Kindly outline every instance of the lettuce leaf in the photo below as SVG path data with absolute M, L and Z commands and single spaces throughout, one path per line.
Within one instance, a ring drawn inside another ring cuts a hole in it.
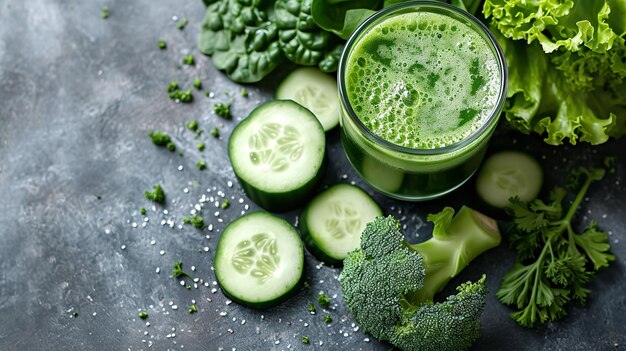
M 486 0 L 482 11 L 487 19 L 491 18 L 492 30 L 504 50 L 509 69 L 509 87 L 504 114 L 513 127 L 525 133 L 536 133 L 545 135 L 546 144 L 561 145 L 567 139 L 572 145 L 580 141 L 595 144 L 605 143 L 610 137 L 619 137 L 626 134 L 626 49 L 624 37 L 626 33 L 626 0 L 605 0 L 563 1 L 541 0 L 536 1 L 514 0 Z

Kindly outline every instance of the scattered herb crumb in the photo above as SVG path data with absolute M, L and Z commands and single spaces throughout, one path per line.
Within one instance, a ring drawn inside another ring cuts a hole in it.
M 76 311 L 73 311 L 71 314 L 71 318 L 77 318 L 79 315 L 80 314 Z
M 192 304 L 192 305 L 188 307 L 188 311 L 189 313 L 193 313 L 197 312 L 197 308 L 195 304 Z
M 173 152 L 176 150 L 176 147 L 174 143 L 172 142 L 168 142 L 170 143 L 167 143 L 166 147 L 168 151 Z
M 102 196 L 100 195 L 96 195 L 96 199 L 99 200 L 103 199 L 102 198 Z
M 193 85 L 196 89 L 201 90 L 202 88 L 202 83 L 200 79 L 199 78 L 195 78 L 193 82 Z
M 187 128 L 195 132 L 197 131 L 199 127 L 199 123 L 195 120 L 191 120 L 186 123 Z
M 197 148 L 199 151 L 203 151 L 205 148 L 205 144 L 202 142 L 201 142 L 197 144 Z
M 195 215 L 191 217 L 187 217 L 183 219 L 183 223 L 186 224 L 190 224 L 194 226 L 196 228 L 201 229 L 204 227 L 204 223 L 203 218 L 197 215 Z
M 141 215 L 145 216 L 147 213 L 147 211 L 145 207 L 141 207 L 139 211 Z
M 179 151 L 178 154 L 179 157 L 183 157 L 183 152 L 181 151 Z
M 167 44 L 164 40 L 160 40 L 159 39 L 158 44 L 159 49 L 163 49 L 162 50 L 167 48 Z
M 142 310 L 142 311 L 139 312 L 138 315 L 139 318 L 144 319 L 148 318 L 148 314 L 147 312 Z
M 172 80 L 168 85 L 167 89 L 168 93 L 174 92 L 175 91 L 179 89 L 179 84 L 177 80 Z
M 185 17 L 178 23 L 178 28 L 179 30 L 183 30 L 186 26 L 188 23 L 188 19 L 189 18 Z
M 216 128 L 218 127 L 214 127 L 211 131 L 210 133 L 213 137 L 218 138 L 219 138 L 220 134 L 218 129 Z
M 221 117 L 228 119 L 231 119 L 232 117 L 230 108 L 233 102 L 232 99 L 230 102 L 226 103 L 218 102 L 220 103 L 215 104 L 213 109 L 214 113 Z
M 206 162 L 204 161 L 198 161 L 196 164 L 196 165 L 199 170 L 203 170 L 206 169 Z
M 331 316 L 327 314 L 323 316 L 322 319 L 326 324 L 328 324 L 332 323 L 333 320 Z
M 302 344 L 309 344 L 310 342 L 310 340 L 308 336 L 302 336 L 301 340 L 302 342 Z
M 195 63 L 195 59 L 193 55 L 194 54 L 190 54 L 183 58 L 182 63 L 188 65 L 194 65 Z
M 152 192 L 148 191 L 144 191 L 145 196 L 147 199 L 161 204 L 165 202 L 165 196 L 164 192 L 162 188 L 159 184 L 153 186 L 153 190 Z
M 242 87 L 240 93 L 241 91 L 241 96 L 244 97 L 248 97 L 249 93 L 248 93 L 247 89 L 246 89 Z
M 316 312 L 316 308 L 314 304 L 312 303 L 310 303 L 307 308 L 309 312 L 314 313 Z
M 110 14 L 109 8 L 107 6 L 103 6 L 101 10 L 101 18 L 104 19 L 108 19 Z
M 177 100 L 182 103 L 189 103 L 193 101 L 193 94 L 191 90 L 176 90 L 178 91 L 173 91 L 169 93 L 169 97 L 173 100 Z
M 169 143 L 171 142 L 171 138 L 165 133 L 159 131 L 153 132 L 155 131 L 152 131 L 148 133 L 148 134 L 153 143 L 154 144 L 158 146 L 165 146 Z
M 330 305 L 330 299 L 326 294 L 322 293 L 323 294 L 318 295 L 317 299 L 318 303 L 322 308 L 327 309 Z
M 175 278 L 186 277 L 193 279 L 190 275 L 182 270 L 182 265 L 183 267 L 182 261 L 178 261 L 173 264 L 173 271 L 172 273 Z
M 223 209 L 227 209 L 230 205 L 230 203 L 228 199 L 224 199 L 222 202 L 220 207 Z

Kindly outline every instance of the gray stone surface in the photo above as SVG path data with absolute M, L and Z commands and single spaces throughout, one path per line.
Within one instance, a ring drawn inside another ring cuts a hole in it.
M 196 52 L 195 43 L 204 7 L 201 1 L 126 1 L 0 0 L 0 267 L 0 350 L 136 350 L 143 349 L 236 350 L 386 350 L 388 346 L 376 342 L 355 329 L 339 294 L 332 302 L 336 308 L 330 312 L 335 321 L 328 327 L 321 322 L 321 314 L 310 316 L 305 307 L 321 291 L 338 295 L 337 269 L 316 266 L 320 263 L 307 253 L 305 270 L 312 287 L 272 310 L 260 312 L 227 303 L 220 291 L 212 293 L 214 277 L 211 267 L 215 244 L 225 223 L 238 216 L 246 205 L 256 209 L 236 183 L 226 155 L 226 140 L 235 123 L 260 102 L 270 98 L 286 67 L 259 85 L 247 86 L 251 97 L 241 98 L 239 88 L 213 69 L 210 60 Z M 596 147 L 547 147 L 539 139 L 501 131 L 492 148 L 511 147 L 526 149 L 541 158 L 547 174 L 546 187 L 562 181 L 570 167 L 595 163 L 608 153 L 618 156 L 617 173 L 594 185 L 579 217 L 584 223 L 595 217 L 610 234 L 617 262 L 597 276 L 588 306 L 574 307 L 562 322 L 531 330 L 521 328 L 508 318 L 506 309 L 492 295 L 514 259 L 506 244 L 481 257 L 454 282 L 476 278 L 485 271 L 491 291 L 483 319 L 483 333 L 474 350 L 610 350 L 626 344 L 626 242 L 625 140 Z M 450 205 L 476 202 L 470 185 L 443 199 L 420 204 L 401 203 L 375 195 L 387 212 L 398 215 L 413 241 L 427 237 L 431 227 L 424 222 L 426 214 Z M 202 213 L 214 231 L 199 231 L 187 226 L 179 230 L 178 225 L 202 195 L 213 196 L 221 190 L 234 204 L 226 210 L 213 209 L 210 202 Z M 327 185 L 343 178 L 363 185 L 347 163 L 335 130 L 329 134 Z M 211 99 L 196 91 L 194 104 L 179 105 L 166 98 L 165 85 L 174 78 L 187 88 L 195 77 L 201 77 L 206 89 L 216 93 Z M 185 289 L 171 275 L 171 264 L 182 259 L 186 269 L 196 266 L 195 274 L 210 286 Z M 156 128 L 170 133 L 184 156 L 153 147 L 146 134 Z M 159 182 L 167 192 L 167 205 L 154 211 L 142 192 Z M 205 131 L 219 125 L 222 137 L 217 141 L 206 133 L 197 140 L 183 126 L 185 120 L 198 119 Z M 234 121 L 223 121 L 211 113 L 214 102 L 234 99 Z M 181 58 L 190 52 L 197 56 L 196 66 L 181 66 Z M 189 17 L 189 25 L 181 32 L 171 16 Z M 210 166 L 202 173 L 195 168 L 195 163 L 203 158 Z M 110 18 L 102 21 L 99 10 L 106 4 L 110 9 Z M 145 322 L 136 317 L 139 309 L 146 309 L 150 316 Z M 142 205 L 148 207 L 147 223 L 137 211 Z M 314 345 L 302 346 L 300 336 L 309 335 Z M 157 39 L 167 40 L 168 50 L 158 50 Z M 199 140 L 208 144 L 203 154 L 194 147 Z M 175 221 L 174 229 L 160 224 L 162 219 Z M 199 313 L 186 313 L 194 299 Z M 296 212 L 283 215 L 294 224 Z M 80 316 L 69 318 L 74 310 Z

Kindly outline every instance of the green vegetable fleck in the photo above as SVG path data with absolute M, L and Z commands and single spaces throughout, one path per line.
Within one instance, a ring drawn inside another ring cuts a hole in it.
M 402 350 L 429 350 L 448 351 L 467 350 L 480 334 L 480 319 L 487 294 L 484 276 L 476 282 L 466 282 L 457 287 L 458 293 L 441 302 L 435 303 L 432 298 L 472 260 L 485 251 L 499 245 L 501 239 L 497 224 L 494 220 L 464 206 L 455 216 L 453 208 L 447 207 L 439 213 L 429 215 L 428 220 L 434 223 L 432 238 L 419 244 L 408 244 L 399 229 L 400 224 L 392 217 L 378 217 L 367 225 L 361 236 L 360 248 L 349 253 L 340 276 L 340 284 L 348 309 L 362 328 L 376 338 L 388 341 Z
M 189 313 L 193 313 L 197 312 L 197 308 L 195 304 L 192 305 L 188 307 L 188 311 Z
M 323 294 L 319 294 L 317 298 L 318 303 L 322 308 L 327 309 L 330 305 L 330 299 L 326 294 L 322 293 Z
M 192 215 L 194 216 L 190 217 L 183 218 L 183 223 L 186 224 L 190 224 L 196 228 L 200 229 L 204 228 L 204 222 L 202 217 L 197 215 Z
M 301 340 L 302 342 L 302 344 L 310 344 L 310 340 L 308 336 L 302 336 Z
M 210 132 L 211 135 L 215 138 L 219 138 L 220 134 L 219 135 L 219 131 L 217 127 L 214 127 Z
M 155 131 L 152 131 L 148 133 L 148 134 L 153 143 L 154 144 L 158 146 L 165 146 L 169 143 L 171 142 L 171 138 L 165 133 L 159 131 L 153 132 Z
M 187 90 L 185 91 L 181 90 L 177 90 L 169 93 L 169 97 L 173 100 L 176 100 L 182 103 L 189 103 L 193 101 L 193 94 L 191 90 Z
M 195 59 L 193 55 L 194 54 L 190 54 L 183 58 L 182 63 L 186 65 L 194 65 L 195 63 Z
M 532 327 L 537 323 L 544 323 L 557 320 L 566 315 L 566 305 L 571 302 L 584 303 L 591 292 L 587 286 L 598 270 L 607 266 L 616 259 L 609 251 L 608 234 L 600 230 L 596 222 L 592 221 L 582 233 L 575 232 L 573 224 L 574 216 L 592 182 L 600 180 L 605 176 L 605 169 L 590 169 L 580 168 L 573 172 L 569 180 L 568 188 L 556 187 L 549 196 L 549 202 L 545 203 L 537 198 L 527 203 L 513 197 L 506 212 L 514 219 L 509 231 L 509 240 L 517 253 L 517 261 L 511 270 L 504 276 L 503 281 L 496 295 L 502 303 L 514 306 L 517 310 L 509 315 L 522 326 Z M 563 205 L 568 192 L 573 192 L 577 195 L 565 213 Z
M 193 82 L 193 85 L 196 89 L 201 90 L 202 88 L 202 83 L 200 79 L 199 78 L 195 78 Z
M 176 147 L 174 143 L 172 142 L 170 136 L 165 133 L 159 131 L 153 132 L 155 131 L 152 131 L 148 133 L 149 136 L 152 141 L 156 146 L 165 147 L 170 151 L 175 151 Z
M 242 87 L 240 91 L 242 97 L 248 97 L 249 95 L 249 93 L 247 89 Z
M 307 306 L 307 310 L 313 314 L 316 312 L 316 308 L 314 304 L 313 303 L 309 303 L 308 308 Z
M 196 164 L 196 165 L 199 170 L 203 170 L 206 169 L 206 162 L 204 161 L 198 161 Z
M 108 19 L 110 14 L 109 8 L 107 6 L 103 6 L 101 10 L 101 18 L 104 19 Z
M 153 186 L 153 190 L 152 192 L 148 191 L 144 191 L 144 194 L 147 199 L 153 201 L 157 203 L 163 204 L 165 201 L 165 194 L 162 188 L 159 184 Z
M 175 91 L 179 89 L 179 84 L 177 80 L 172 80 L 168 85 L 167 89 L 168 93 L 174 92 Z
M 148 318 L 149 315 L 148 315 L 147 311 L 146 311 L 143 310 L 138 313 L 138 317 L 141 319 L 145 319 Z
M 80 314 L 76 311 L 73 311 L 71 314 L 71 318 L 77 318 L 79 315 Z
M 147 214 L 147 211 L 145 207 L 141 207 L 140 210 L 140 214 L 144 216 Z
M 183 30 L 185 28 L 188 23 L 188 18 L 186 17 L 184 17 L 178 24 L 177 26 L 179 30 Z
M 223 201 L 221 203 L 220 207 L 223 209 L 227 209 L 230 205 L 230 203 L 228 199 L 223 199 Z
M 220 102 L 215 104 L 213 109 L 214 113 L 221 117 L 226 119 L 230 119 L 232 118 L 231 109 L 230 109 L 233 102 L 232 99 L 230 102 L 224 103 Z
M 183 267 L 182 261 L 178 261 L 173 264 L 173 269 L 172 273 L 175 278 L 186 277 L 193 279 L 193 277 L 187 273 L 182 270 L 182 265 Z
M 202 142 L 201 142 L 197 144 L 197 149 L 200 151 L 204 151 L 205 147 L 205 144 Z
M 158 44 L 159 49 L 166 49 L 167 45 L 167 44 L 164 40 L 160 40 L 159 39 Z
M 332 318 L 329 314 L 327 314 L 323 316 L 322 319 L 326 324 L 328 324 L 332 323 L 333 319 Z
M 197 131 L 199 127 L 199 123 L 195 120 L 191 120 L 186 123 L 186 127 L 192 131 L 196 132 Z

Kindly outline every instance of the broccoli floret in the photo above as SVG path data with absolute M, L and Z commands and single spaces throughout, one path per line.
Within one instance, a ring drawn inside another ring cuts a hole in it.
M 433 238 L 419 244 L 408 244 L 399 229 L 399 223 L 392 217 L 379 217 L 367 225 L 361 236 L 361 248 L 351 252 L 344 261 L 344 268 L 340 276 L 341 288 L 348 308 L 362 328 L 376 338 L 388 341 L 404 351 L 455 350 L 465 350 L 478 338 L 480 326 L 479 322 L 487 292 L 483 277 L 474 283 L 468 282 L 457 287 L 458 294 L 449 297 L 443 302 L 434 303 L 433 297 L 439 291 L 472 260 L 485 251 L 498 245 L 501 239 L 497 225 L 494 220 L 464 206 L 455 217 L 453 208 L 446 208 L 440 213 L 428 216 L 428 220 L 434 223 Z

